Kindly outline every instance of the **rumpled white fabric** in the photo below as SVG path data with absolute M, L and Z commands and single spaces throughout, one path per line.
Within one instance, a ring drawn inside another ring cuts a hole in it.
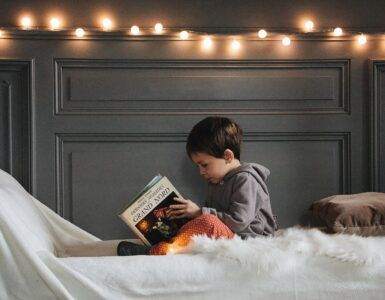
M 274 238 L 257 238 L 244 241 L 237 238 L 233 240 L 212 240 L 198 235 L 183 253 L 164 256 L 144 256 L 122 257 L 115 256 L 58 258 L 57 253 L 70 246 L 99 241 L 99 239 L 63 219 L 24 190 L 18 182 L 5 172 L 0 170 L 0 299 L 182 299 L 344 299 L 385 299 L 385 237 L 366 238 L 341 235 L 330 236 L 315 230 L 291 228 Z

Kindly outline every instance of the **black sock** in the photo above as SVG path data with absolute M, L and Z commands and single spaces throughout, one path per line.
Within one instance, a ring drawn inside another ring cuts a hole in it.
M 149 253 L 150 247 L 145 245 L 139 245 L 131 242 L 125 241 L 123 241 L 119 243 L 117 247 L 117 252 L 118 256 L 122 256 L 141 255 L 148 255 Z

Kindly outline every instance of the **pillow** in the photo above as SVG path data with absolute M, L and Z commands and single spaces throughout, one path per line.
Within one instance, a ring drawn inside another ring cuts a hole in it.
M 338 195 L 332 196 L 316 201 L 311 205 L 310 209 L 314 215 L 326 223 L 327 228 L 329 232 L 355 234 L 365 236 L 385 235 L 385 193 L 367 192 L 368 193 L 363 193 L 348 195 Z

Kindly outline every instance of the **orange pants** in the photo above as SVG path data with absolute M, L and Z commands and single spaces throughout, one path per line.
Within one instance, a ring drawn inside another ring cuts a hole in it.
M 149 254 L 152 255 L 164 255 L 170 252 L 175 252 L 184 247 L 190 242 L 191 238 L 195 235 L 206 235 L 211 238 L 215 238 L 216 239 L 222 237 L 230 239 L 234 237 L 234 233 L 217 217 L 211 214 L 203 214 L 191 220 L 181 227 L 178 232 L 174 237 L 167 241 L 163 241 L 151 247 Z

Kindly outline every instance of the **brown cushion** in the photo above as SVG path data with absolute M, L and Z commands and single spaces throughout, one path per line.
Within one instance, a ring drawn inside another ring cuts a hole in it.
M 310 208 L 314 215 L 316 216 L 326 223 L 328 230 L 335 233 L 346 233 L 366 236 L 379 235 L 385 235 L 385 193 L 366 192 L 368 193 L 353 194 L 351 195 L 337 195 L 328 197 L 314 202 Z

